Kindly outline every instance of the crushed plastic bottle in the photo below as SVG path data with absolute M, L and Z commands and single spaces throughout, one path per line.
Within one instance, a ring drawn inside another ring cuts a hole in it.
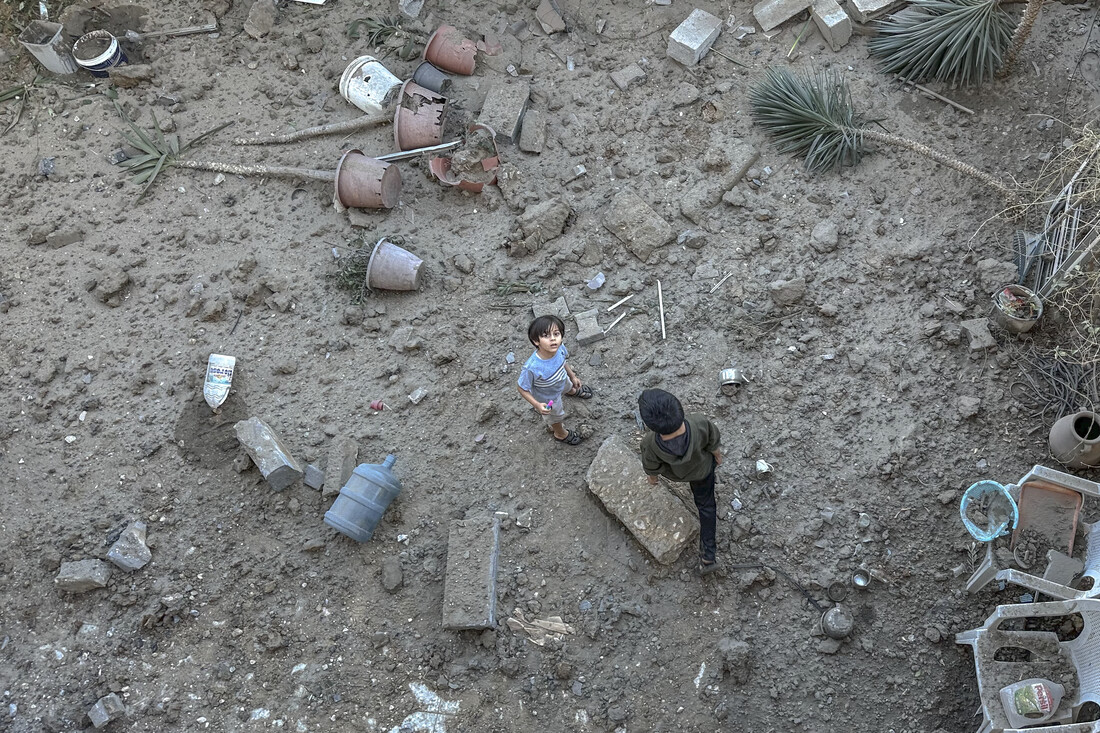
M 587 282 L 587 286 L 589 289 L 596 290 L 600 288 L 606 282 L 606 278 L 603 272 L 600 271 L 591 279 Z
M 218 354 L 210 354 L 203 390 L 204 399 L 212 409 L 216 409 L 224 403 L 228 396 L 230 390 L 235 369 L 235 357 Z

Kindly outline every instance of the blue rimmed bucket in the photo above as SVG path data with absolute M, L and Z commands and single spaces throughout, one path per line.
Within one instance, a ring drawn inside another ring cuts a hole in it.
M 127 62 L 127 58 L 116 37 L 104 30 L 97 30 L 86 34 L 77 40 L 73 46 L 73 55 L 78 65 L 89 71 L 94 76 L 103 78 L 108 76 L 108 69 Z

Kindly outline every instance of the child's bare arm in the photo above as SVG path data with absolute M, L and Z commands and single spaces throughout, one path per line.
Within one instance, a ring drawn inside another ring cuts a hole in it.
M 538 401 L 529 391 L 525 390 L 521 387 L 517 387 L 518 391 L 523 398 L 527 401 L 537 410 L 542 414 L 549 414 L 551 411 L 547 405 Z
M 572 384 L 574 389 L 579 389 L 583 383 L 568 363 L 565 363 L 564 366 L 568 376 Z
M 723 459 L 720 450 L 717 449 L 712 452 L 715 458 L 716 465 L 722 465 Z

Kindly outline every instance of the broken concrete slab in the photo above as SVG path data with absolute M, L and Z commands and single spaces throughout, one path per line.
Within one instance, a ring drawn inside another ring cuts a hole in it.
M 714 15 L 697 8 L 670 34 L 666 54 L 680 63 L 689 66 L 695 66 L 709 50 L 721 31 L 722 21 Z
M 254 39 L 259 39 L 269 34 L 274 25 L 276 14 L 276 5 L 274 0 L 256 0 L 251 7 L 243 27 L 244 31 Z
M 737 140 L 728 151 L 729 169 L 720 176 L 708 175 L 681 197 L 681 213 L 687 218 L 698 225 L 703 225 L 710 210 L 721 202 L 726 200 L 727 193 L 743 178 L 759 158 L 759 151 L 751 144 L 743 140 Z
M 548 35 L 564 31 L 566 26 L 560 10 L 554 0 L 542 0 L 536 11 L 536 18 L 543 30 Z
M 336 436 L 330 443 L 328 450 L 322 493 L 322 498 L 330 498 L 339 494 L 341 488 L 345 485 L 358 464 L 358 454 L 359 446 L 355 440 L 346 436 Z
M 969 350 L 972 352 L 982 351 L 996 347 L 996 342 L 989 330 L 989 322 L 987 318 L 978 318 L 964 321 L 960 323 L 960 326 L 967 336 L 969 344 Z
M 646 74 L 638 64 L 632 64 L 622 69 L 611 73 L 610 76 L 613 82 L 620 90 L 625 91 L 635 84 L 639 84 L 646 79 Z
M 545 147 L 547 122 L 545 114 L 539 111 L 530 109 L 524 114 L 519 137 L 518 146 L 521 151 L 540 155 Z
M 504 78 L 495 82 L 488 91 L 480 113 L 476 122 L 489 126 L 497 134 L 497 140 L 514 144 L 518 139 L 522 122 L 530 97 L 530 84 L 523 79 Z
M 599 309 L 593 309 L 575 314 L 575 318 L 578 331 L 577 338 L 577 342 L 582 345 L 586 345 L 601 340 L 605 337 L 605 333 L 598 323 L 598 317 Z
M 852 20 L 862 24 L 883 16 L 906 4 L 907 0 L 847 0 L 847 7 Z
M 836 0 L 815 0 L 811 16 L 825 40 L 833 51 L 838 51 L 849 42 L 852 34 L 852 24 L 850 18 Z
M 258 417 L 252 417 L 234 424 L 234 429 L 241 445 L 274 491 L 281 491 L 303 478 L 304 473 L 300 463 L 292 456 L 281 439 L 270 426 Z
M 124 704 L 117 694 L 111 693 L 106 696 L 99 699 L 87 714 L 93 725 L 97 729 L 102 728 L 112 721 L 125 715 L 126 709 Z
M 655 251 L 673 238 L 674 232 L 671 226 L 661 217 L 642 199 L 630 190 L 623 190 L 612 199 L 602 224 L 617 237 L 634 254 L 645 263 Z
M 324 484 L 324 471 L 314 464 L 309 464 L 305 466 L 303 482 L 307 487 L 315 489 L 321 489 Z
M 151 559 L 151 552 L 146 543 L 147 529 L 145 523 L 136 520 L 124 530 L 108 552 L 107 557 L 110 561 L 120 568 L 132 571 L 144 567 Z
M 799 13 L 812 7 L 814 0 L 762 0 L 753 7 L 753 16 L 764 32 L 770 31 Z
M 55 249 L 63 247 L 83 240 L 85 235 L 83 231 L 79 229 L 74 228 L 70 229 L 59 229 L 52 232 L 46 236 L 45 242 L 50 248 Z
M 443 603 L 443 627 L 452 630 L 494 628 L 496 623 L 496 578 L 499 559 L 500 531 L 500 517 L 486 516 L 451 522 L 449 533 Z
M 111 568 L 108 563 L 97 559 L 87 559 L 87 560 L 63 562 L 55 579 L 55 584 L 63 591 L 74 593 L 81 593 L 96 589 L 105 587 L 111 575 Z
M 661 483 L 652 485 L 643 471 L 638 453 L 629 447 L 621 437 L 613 435 L 603 442 L 586 474 L 589 490 L 602 502 L 606 509 L 622 522 L 635 538 L 659 563 L 667 565 L 675 562 L 683 550 L 691 544 L 699 529 L 698 517 Z
M 571 316 L 565 296 L 562 296 L 551 302 L 537 302 L 532 305 L 533 318 L 538 318 L 544 315 L 554 315 L 560 318 L 563 322 Z
M 509 254 L 521 255 L 535 252 L 545 243 L 561 235 L 572 210 L 571 205 L 562 199 L 557 197 L 529 206 L 517 219 L 517 223 L 525 238 L 517 242 L 512 242 L 508 249 Z

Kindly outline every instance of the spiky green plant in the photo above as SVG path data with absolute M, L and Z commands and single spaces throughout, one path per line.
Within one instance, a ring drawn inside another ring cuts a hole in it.
M 925 145 L 903 137 L 867 128 L 868 122 L 856 113 L 846 81 L 837 73 L 825 70 L 814 73 L 795 74 L 785 69 L 767 68 L 764 78 L 750 89 L 750 102 L 753 120 L 775 138 L 781 152 L 805 155 L 805 167 L 814 173 L 825 172 L 844 165 L 855 165 L 864 153 L 864 142 L 869 139 L 916 152 L 985 184 L 1014 201 L 1016 192 L 997 178 Z
M 381 46 L 394 49 L 403 60 L 409 60 L 418 55 L 424 42 L 423 36 L 403 28 L 398 17 L 369 16 L 351 21 L 347 27 L 347 34 L 349 38 L 356 39 L 362 37 L 361 28 L 365 31 L 365 37 L 368 43 L 373 46 Z
M 878 24 L 878 35 L 869 41 L 868 48 L 871 55 L 879 59 L 883 70 L 917 82 L 932 79 L 966 85 L 979 84 L 990 78 L 1001 65 L 1016 26 L 1011 15 L 1002 7 L 1001 0 L 915 0 L 912 5 L 890 16 Z
M 122 132 L 123 137 L 132 145 L 140 150 L 142 154 L 129 159 L 119 165 L 134 176 L 134 183 L 145 184 L 138 198 L 139 200 L 145 196 L 160 173 L 166 167 L 179 164 L 178 157 L 200 143 L 210 136 L 230 125 L 232 122 L 225 123 L 200 135 L 188 143 L 181 144 L 178 134 L 165 135 L 153 114 L 154 125 L 150 134 L 138 127 L 122 110 L 116 103 L 116 107 L 128 124 L 132 133 Z

